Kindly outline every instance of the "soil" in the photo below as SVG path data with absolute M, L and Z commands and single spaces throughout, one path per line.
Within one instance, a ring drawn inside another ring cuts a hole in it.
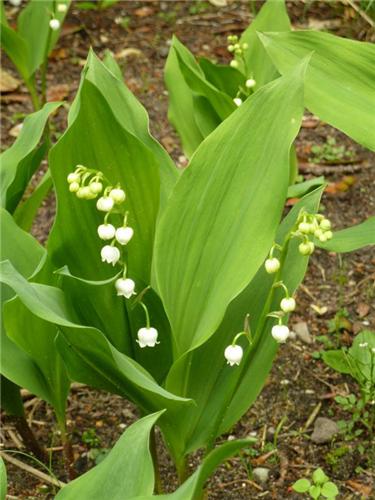
M 222 465 L 207 484 L 208 499 L 273 499 L 300 498 L 290 489 L 293 482 L 321 466 L 341 490 L 339 498 L 372 498 L 375 472 L 369 465 L 368 436 L 365 432 L 356 438 L 340 435 L 331 444 L 315 445 L 310 438 L 314 424 L 306 425 L 313 411 L 336 421 L 351 418 L 334 400 L 335 395 L 358 394 L 358 388 L 349 377 L 340 375 L 327 368 L 316 353 L 324 347 L 317 337 L 325 335 L 336 345 L 350 345 L 355 335 L 363 329 L 375 329 L 374 284 L 374 255 L 370 248 L 340 256 L 319 250 L 313 254 L 305 280 L 297 295 L 297 308 L 289 323 L 306 322 L 313 343 L 307 344 L 298 339 L 283 346 L 259 399 L 224 440 L 252 435 L 258 437 L 258 444 Z M 218 8 L 206 2 L 151 2 L 123 1 L 104 11 L 78 9 L 75 1 L 67 17 L 62 36 L 50 59 L 48 85 L 55 98 L 71 101 L 78 87 L 81 70 L 90 44 L 101 57 L 106 49 L 113 51 L 124 72 L 126 83 L 149 112 L 152 132 L 178 163 L 185 164 L 177 136 L 167 119 L 167 96 L 163 80 L 163 69 L 173 32 L 196 55 L 227 62 L 226 35 L 239 33 L 248 25 L 251 15 L 247 2 L 232 1 L 227 7 Z M 305 179 L 324 174 L 330 185 L 322 200 L 322 209 L 336 229 L 358 223 L 374 214 L 375 200 L 374 155 L 351 141 L 348 137 L 308 114 L 296 143 Z M 89 469 L 117 440 L 125 428 L 139 416 L 134 406 L 117 396 L 76 385 L 69 398 L 68 421 L 76 459 L 75 467 L 79 475 Z M 294 27 L 315 27 L 360 40 L 374 40 L 374 33 L 368 23 L 352 9 L 340 2 L 296 2 L 286 2 Z M 28 418 L 36 435 L 46 447 L 53 448 L 52 469 L 57 477 L 65 479 L 60 442 L 51 409 L 41 400 L 25 394 Z M 2 96 L 2 149 L 8 147 L 14 139 L 9 133 L 25 114 L 32 111 L 26 89 L 21 86 L 18 90 Z M 7 464 L 9 480 L 9 498 L 53 498 L 54 488 L 12 464 Z M 308 163 L 312 144 L 322 144 L 328 136 L 335 137 L 338 144 L 353 152 L 354 162 L 330 164 L 321 160 L 319 165 Z M 32 232 L 42 243 L 46 240 L 54 215 L 54 197 L 50 194 L 39 211 Z M 167 491 L 173 491 L 177 484 L 174 470 L 158 435 L 157 438 L 162 480 Z M 10 419 L 4 415 L 2 435 L 4 449 L 23 449 Z M 269 468 L 270 476 L 267 484 L 257 484 L 251 469 L 257 466 Z M 54 119 L 56 139 L 66 125 L 66 112 L 63 108 Z M 337 331 L 330 332 L 329 323 L 339 313 L 345 320 Z M 17 79 L 17 74 L 5 56 L 2 65 Z M 9 17 L 14 20 L 18 10 L 7 5 Z M 26 457 L 14 455 L 38 469 L 37 464 Z M 258 8 L 261 2 L 252 2 L 252 8 Z M 193 456 L 192 470 L 199 459 Z M 44 163 L 37 177 L 48 167 Z

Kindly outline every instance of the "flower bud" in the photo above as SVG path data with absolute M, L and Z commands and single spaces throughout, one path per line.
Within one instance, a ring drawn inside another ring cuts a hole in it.
M 271 333 L 273 338 L 279 343 L 285 343 L 285 342 L 289 336 L 290 332 L 288 327 L 285 325 L 276 325 L 272 327 Z
M 151 327 L 149 328 L 145 327 L 138 330 L 137 337 L 138 337 L 137 342 L 141 348 L 148 347 L 153 347 L 157 344 L 158 344 L 157 340 L 158 336 L 158 332 L 155 328 Z
M 333 236 L 333 235 L 332 231 L 329 230 L 324 233 L 326 237 L 327 240 L 330 240 Z
M 234 45 L 232 44 L 230 44 L 227 48 L 229 52 L 233 52 L 234 50 Z
M 57 6 L 57 11 L 61 13 L 65 13 L 67 10 L 67 5 L 63 3 L 59 3 Z
M 114 200 L 110 197 L 106 196 L 108 197 L 100 197 L 97 201 L 97 202 L 96 206 L 99 211 L 109 212 L 113 208 L 114 204 Z
M 71 182 L 69 185 L 69 191 L 73 193 L 77 193 L 80 188 L 80 186 L 78 182 Z
M 57 19 L 54 18 L 50 20 L 49 24 L 50 28 L 54 31 L 58 30 L 60 27 L 60 21 Z
M 114 266 L 119 261 L 120 257 L 120 252 L 118 248 L 110 245 L 107 245 L 102 248 L 101 252 L 101 256 L 102 262 L 106 262 L 113 265 Z
M 243 102 L 242 99 L 237 97 L 238 98 L 234 98 L 233 101 L 234 102 L 237 107 L 238 105 L 238 107 L 242 105 Z
M 296 307 L 296 302 L 294 298 L 290 297 L 288 298 L 286 297 L 282 299 L 280 305 L 281 310 L 287 313 L 294 311 Z
M 79 187 L 78 191 L 76 193 L 78 198 L 83 199 L 91 199 L 92 195 L 92 194 L 88 186 L 82 186 L 84 187 Z
M 224 352 L 224 356 L 227 361 L 227 363 L 231 366 L 235 365 L 239 365 L 242 359 L 243 355 L 243 350 L 241 346 L 237 345 L 231 345 L 227 346 Z
M 116 230 L 116 234 L 115 235 L 116 239 L 121 245 L 125 245 L 130 241 L 133 236 L 134 232 L 132 228 L 127 226 L 128 227 L 121 227 Z
M 324 218 L 325 219 L 322 219 L 320 223 L 320 227 L 324 230 L 330 230 L 331 228 L 331 223 L 328 219 Z
M 230 61 L 230 66 L 233 68 L 238 68 L 239 66 L 239 64 L 237 60 L 234 59 Z
M 327 241 L 327 236 L 325 232 L 321 234 L 320 233 L 319 240 L 320 242 L 324 242 Z
M 308 241 L 309 242 L 304 242 L 299 245 L 299 252 L 303 255 L 307 256 L 312 254 L 315 248 L 314 244 L 312 242 Z
M 280 268 L 280 262 L 277 258 L 273 257 L 274 258 L 268 259 L 265 262 L 265 268 L 267 273 L 272 274 L 277 272 Z
M 256 84 L 256 82 L 253 78 L 249 78 L 251 79 L 246 80 L 245 84 L 247 88 L 254 88 Z
M 117 291 L 117 295 L 119 296 L 123 296 L 128 299 L 133 295 L 135 295 L 135 283 L 132 279 L 128 278 L 124 279 L 125 278 L 121 278 L 115 281 L 115 287 Z
M 306 234 L 310 233 L 311 225 L 309 223 L 305 222 L 301 222 L 298 226 L 298 230 L 303 233 Z
M 91 182 L 89 186 L 91 192 L 96 195 L 100 193 L 102 191 L 103 187 L 103 186 L 101 182 L 97 182 L 93 181 L 95 182 Z
M 323 234 L 323 233 L 322 229 L 319 228 L 314 231 L 314 236 L 319 239 Z
M 80 176 L 79 174 L 75 172 L 72 172 L 68 174 L 67 179 L 68 183 L 71 183 L 76 182 L 76 183 L 80 181 Z
M 97 230 L 99 237 L 103 240 L 108 240 L 112 239 L 115 235 L 116 230 L 114 226 L 111 224 L 102 224 L 100 225 L 99 225 Z
M 125 200 L 126 196 L 124 190 L 123 190 L 120 188 L 115 188 L 111 190 L 109 194 L 110 198 L 116 203 L 119 204 L 123 202 Z

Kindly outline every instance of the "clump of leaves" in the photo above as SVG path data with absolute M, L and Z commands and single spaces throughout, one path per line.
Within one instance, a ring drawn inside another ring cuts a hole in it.
M 328 163 L 333 163 L 337 162 L 341 160 L 347 160 L 352 159 L 354 155 L 353 151 L 348 149 L 343 145 L 337 145 L 335 137 L 328 136 L 326 142 L 321 145 L 312 145 L 311 150 L 312 155 L 309 159 L 310 162 L 315 163 L 319 163 L 323 162 Z
M 331 481 L 320 467 L 313 472 L 311 480 L 306 478 L 298 479 L 292 486 L 293 490 L 299 493 L 307 493 L 311 498 L 316 499 L 335 499 L 339 493 L 337 486 Z

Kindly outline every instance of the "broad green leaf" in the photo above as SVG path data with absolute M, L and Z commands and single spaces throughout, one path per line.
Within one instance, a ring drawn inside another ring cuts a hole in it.
M 86 65 L 83 71 L 83 81 L 88 81 L 94 84 L 105 100 L 119 123 L 126 132 L 132 135 L 141 142 L 153 155 L 159 167 L 160 183 L 160 202 L 162 207 L 169 196 L 172 189 L 178 178 L 179 173 L 173 162 L 167 153 L 157 141 L 150 135 L 149 128 L 149 121 L 147 113 L 145 109 L 126 86 L 123 81 L 118 80 L 105 66 L 96 56 L 93 51 L 90 51 Z M 73 103 L 69 115 L 69 124 L 73 122 L 78 112 L 81 93 L 79 93 Z
M 300 198 L 305 195 L 309 192 L 324 184 L 326 179 L 322 176 L 305 181 L 295 184 L 289 186 L 287 194 L 287 198 Z
M 371 217 L 360 224 L 338 231 L 334 231 L 332 239 L 324 243 L 316 241 L 316 245 L 326 250 L 339 253 L 350 252 L 364 247 L 370 245 L 375 245 L 375 217 Z
M 228 303 L 240 293 L 253 277 L 271 246 L 285 201 L 289 172 L 289 148 L 298 131 L 302 110 L 302 83 L 303 67 L 297 71 L 266 86 L 252 96 L 205 140 L 194 155 L 189 168 L 185 170 L 175 188 L 158 226 L 155 247 L 155 266 L 156 286 L 170 321 L 176 344 L 176 355 L 180 356 L 185 352 L 199 346 L 212 335 L 222 319 Z M 258 124 L 249 141 L 249 128 L 253 122 Z
M 63 291 L 58 288 L 37 283 L 30 283 L 22 277 L 8 261 L 2 261 L 0 265 L 0 281 L 8 285 L 17 293 L 19 301 L 39 319 L 57 326 L 60 333 L 57 339 L 58 347 L 71 378 L 88 384 L 92 386 L 131 398 L 144 411 L 154 411 L 166 408 L 169 412 L 162 418 L 163 424 L 167 429 L 174 421 L 175 413 L 181 411 L 186 404 L 191 404 L 188 400 L 181 398 L 170 393 L 158 385 L 148 372 L 132 359 L 115 349 L 106 338 L 98 329 L 82 326 L 76 321 L 76 314 Z M 5 316 L 5 322 L 9 322 L 11 327 L 13 322 L 18 320 L 11 313 Z M 19 336 L 19 330 L 15 328 L 15 332 Z M 14 302 L 7 303 L 8 308 Z
M 145 495 L 152 495 L 154 487 L 154 468 L 149 446 L 150 442 L 150 433 L 153 427 L 163 412 L 159 412 L 147 416 L 132 424 L 122 435 L 108 454 L 101 463 L 67 485 L 60 490 L 56 497 L 57 500 L 97 500 L 107 498 L 114 500 L 128 500 Z
M 292 485 L 292 489 L 297 492 L 300 493 L 304 493 L 308 491 L 311 485 L 310 481 L 307 479 L 303 478 L 298 480 Z
M 1 26 L 1 46 L 16 67 L 22 78 L 27 82 L 30 78 L 32 73 L 31 69 L 29 49 L 25 39 L 9 26 L 5 24 L 2 19 Z
M 308 109 L 325 121 L 344 132 L 358 142 L 371 150 L 375 149 L 375 46 L 371 43 L 355 41 L 338 37 L 327 33 L 312 31 L 299 31 L 287 33 L 273 33 L 259 34 L 261 40 L 274 63 L 282 74 L 289 71 L 304 57 L 308 54 L 313 53 L 306 75 L 305 88 L 305 102 Z
M 351 368 L 343 351 L 341 350 L 330 350 L 322 352 L 322 357 L 325 363 L 330 367 L 338 372 L 342 373 L 351 374 Z
M 52 178 L 48 169 L 47 171 L 33 191 L 23 202 L 18 205 L 13 215 L 15 221 L 23 230 L 28 231 L 31 229 L 33 222 L 39 208 L 53 186 Z
M 243 415 L 255 400 L 263 386 L 278 348 L 270 335 L 270 322 L 262 327 L 261 341 L 254 351 L 250 353 L 247 342 L 242 343 L 245 354 L 244 360 L 239 367 L 232 368 L 227 365 L 223 354 L 226 346 L 232 342 L 234 336 L 243 329 L 243 324 L 246 314 L 250 314 L 251 327 L 253 334 L 257 331 L 262 315 L 279 308 L 280 294 L 276 294 L 271 302 L 267 303 L 273 281 L 272 276 L 268 275 L 262 267 L 246 288 L 229 306 L 221 325 L 209 341 L 194 351 L 189 353 L 175 363 L 171 370 L 165 387 L 176 394 L 188 396 L 196 401 L 196 407 L 189 408 L 176 426 L 175 434 L 169 439 L 176 448 L 175 455 L 182 455 L 203 446 L 229 428 Z M 294 206 L 277 231 L 276 240 L 281 245 L 287 233 L 291 230 L 302 207 L 313 212 L 318 209 L 322 188 L 308 195 Z M 285 280 L 291 292 L 295 289 L 303 278 L 307 264 L 307 258 L 301 257 L 295 247 L 288 252 L 284 273 L 280 278 Z
M 45 145 L 38 146 L 41 140 L 45 126 L 50 114 L 54 112 L 61 104 L 60 102 L 52 102 L 46 104 L 42 109 L 29 115 L 25 120 L 19 136 L 10 148 L 1 154 L 0 180 L 1 188 L 0 196 L 2 206 L 8 208 L 12 211 L 15 209 L 24 192 L 29 181 L 34 172 L 38 167 L 45 152 Z
M 256 89 L 273 80 L 278 76 L 278 72 L 259 39 L 257 36 L 257 31 L 290 31 L 290 23 L 284 0 L 267 0 L 264 4 L 254 20 L 241 36 L 240 43 L 248 43 L 248 49 L 244 51 L 244 56 L 246 63 L 246 67 L 242 66 L 242 60 L 239 61 L 246 76 L 256 79 Z
M 5 465 L 3 460 L 0 456 L 0 500 L 4 500 L 6 499 L 7 491 L 7 474 Z
M 352 371 L 356 375 L 354 375 L 361 384 L 366 382 L 364 381 L 369 381 L 370 383 L 375 384 L 375 367 L 373 349 L 375 349 L 375 331 L 364 330 L 355 337 L 353 344 L 349 350 L 349 361 L 351 365 Z M 366 347 L 363 347 L 365 343 Z
M 336 485 L 330 481 L 327 481 L 322 487 L 321 491 L 321 495 L 327 498 L 331 499 L 336 498 L 336 497 L 339 493 L 339 491 Z
M 310 485 L 309 492 L 310 496 L 315 500 L 316 500 L 319 498 L 321 491 L 321 487 L 316 485 L 312 485 L 311 487 Z
M 314 483 L 317 484 L 322 484 L 328 480 L 329 479 L 322 469 L 320 467 L 313 472 L 312 478 Z
M 169 52 L 164 71 L 164 78 L 168 93 L 169 100 L 168 107 L 168 119 L 177 131 L 182 143 L 182 147 L 185 154 L 189 157 L 192 155 L 204 138 L 204 136 L 197 124 L 194 111 L 194 94 L 187 83 L 180 69 L 179 62 L 176 51 L 172 45 Z M 220 121 L 214 112 L 216 124 L 220 123 Z
M 123 76 L 122 71 L 113 54 L 109 49 L 106 49 L 104 55 L 103 59 L 103 63 L 109 71 L 113 72 L 112 73 L 118 80 L 123 81 Z
M 225 93 L 219 90 L 207 80 L 201 68 L 189 50 L 174 36 L 172 42 L 174 48 L 179 62 L 180 69 L 188 85 L 194 93 L 207 99 L 210 103 L 220 119 L 223 120 L 235 110 L 235 105 L 230 97 Z
M 61 30 L 52 31 L 48 25 L 52 17 L 58 19 L 62 25 L 67 12 L 59 12 L 56 7 L 58 3 L 53 0 L 30 0 L 26 6 L 21 12 L 17 20 L 17 30 L 19 34 L 25 41 L 29 50 L 29 62 L 28 60 L 30 74 L 33 74 L 42 64 L 56 43 Z M 70 0 L 59 0 L 59 4 L 64 3 L 69 9 Z
M 20 392 L 20 387 L 15 384 L 11 381 L 2 375 L 0 375 L 0 382 L 1 386 L 0 397 L 0 406 L 7 414 L 20 417 L 24 417 L 24 410 L 23 401 Z M 2 345 L 2 349 L 5 347 Z
M 221 65 L 212 63 L 209 59 L 203 58 L 199 58 L 199 66 L 203 71 L 206 79 L 218 89 L 233 98 L 236 96 L 240 86 L 244 87 L 245 83 L 245 77 L 241 72 L 227 65 Z

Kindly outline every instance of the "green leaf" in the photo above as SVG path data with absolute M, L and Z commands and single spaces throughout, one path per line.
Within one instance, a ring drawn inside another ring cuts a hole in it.
M 375 244 L 375 217 L 371 217 L 360 224 L 338 231 L 334 232 L 332 239 L 324 243 L 316 241 L 316 245 L 326 250 L 339 253 L 350 252 L 362 248 L 366 246 Z
M 15 31 L 7 25 L 5 25 L 2 19 L 1 26 L 1 46 L 16 67 L 19 73 L 24 80 L 24 81 L 28 81 L 32 74 L 30 62 L 30 55 L 28 46 L 26 40 Z
M 43 201 L 51 190 L 53 186 L 52 178 L 48 169 L 47 171 L 33 191 L 23 202 L 18 205 L 13 215 L 15 221 L 23 230 L 28 231 L 31 229 L 35 216 Z
M 20 387 L 15 384 L 2 375 L 0 375 L 1 392 L 0 393 L 0 407 L 9 415 L 21 417 L 25 417 L 24 410 L 23 401 L 21 397 L 20 391 Z M 2 349 L 4 349 L 4 345 L 2 345 Z
M 292 485 L 292 489 L 297 492 L 300 493 L 304 493 L 308 491 L 311 485 L 310 481 L 307 479 L 303 478 L 298 480 Z
M 175 444 L 172 436 L 169 440 L 179 449 L 174 453 L 183 455 L 200 447 L 231 428 L 248 409 L 257 397 L 270 371 L 277 347 L 270 334 L 271 319 L 262 328 L 259 324 L 263 315 L 279 307 L 281 292 L 276 293 L 271 303 L 265 306 L 272 287 L 273 277 L 266 273 L 262 266 L 243 292 L 229 305 L 221 325 L 208 342 L 183 357 L 174 364 L 167 379 L 166 388 L 174 393 L 191 397 L 196 403 L 196 407 L 189 408 L 174 429 L 178 439 Z M 245 354 L 243 361 L 239 367 L 228 367 L 223 354 L 226 346 L 230 344 L 237 333 L 243 329 L 244 317 L 250 313 L 251 330 L 254 334 L 261 327 L 260 342 L 250 353 L 248 343 L 241 340 Z M 281 276 L 292 294 L 302 280 L 306 270 L 308 259 L 298 253 L 298 241 L 289 248 L 283 272 Z M 311 212 L 318 210 L 322 187 L 296 203 L 277 231 L 275 242 L 282 244 L 285 237 L 292 228 L 302 207 Z
M 203 71 L 207 80 L 219 90 L 234 98 L 236 96 L 240 86 L 244 87 L 245 83 L 245 77 L 240 71 L 227 65 L 221 65 L 212 63 L 211 61 L 205 58 L 199 58 L 199 66 Z
M 337 371 L 341 373 L 345 373 L 350 374 L 351 372 L 351 368 L 342 350 L 332 350 L 328 351 L 322 351 L 322 357 L 325 363 L 332 368 Z
M 353 375 L 361 385 L 370 382 L 370 384 L 375 384 L 375 367 L 373 349 L 375 349 L 375 331 L 364 330 L 355 337 L 353 344 L 349 350 L 349 355 L 347 358 L 351 366 Z
M 95 86 L 107 103 L 118 122 L 126 132 L 142 142 L 145 147 L 153 154 L 155 162 L 157 162 L 159 168 L 160 184 L 160 202 L 162 208 L 170 194 L 170 193 L 178 178 L 179 173 L 173 162 L 167 153 L 157 141 L 150 135 L 149 128 L 149 121 L 147 113 L 145 109 L 126 86 L 123 81 L 118 80 L 105 66 L 96 56 L 93 51 L 90 51 L 86 65 L 83 71 L 83 81 L 89 81 Z M 69 117 L 69 124 L 72 124 L 78 112 L 80 106 L 81 92 L 79 92 L 76 97 L 70 110 Z
M 288 187 L 287 198 L 300 198 L 316 188 L 325 184 L 325 180 L 323 176 L 315 178 L 306 181 L 291 185 Z
M 122 71 L 113 54 L 109 49 L 106 49 L 104 53 L 103 62 L 103 63 L 106 67 L 118 80 L 123 81 L 123 76 Z
M 321 487 L 320 486 L 312 485 L 309 489 L 309 493 L 312 498 L 314 499 L 318 499 L 320 495 L 321 491 Z
M 3 460 L 0 456 L 0 500 L 6 500 L 7 490 L 7 474 L 5 465 Z
M 252 279 L 271 246 L 284 204 L 288 185 L 289 149 L 299 127 L 302 109 L 302 78 L 303 70 L 301 66 L 298 72 L 270 84 L 254 94 L 212 133 L 196 152 L 189 167 L 185 170 L 172 195 L 158 225 L 155 246 L 155 267 L 156 285 L 165 307 L 176 343 L 177 356 L 200 345 L 208 339 L 219 325 L 228 304 Z M 249 125 L 257 122 L 257 128 L 253 131 L 251 141 L 248 140 Z
M 0 182 L 1 186 L 0 198 L 3 207 L 7 207 L 10 211 L 14 211 L 23 194 L 30 179 L 34 172 L 38 167 L 45 152 L 45 145 L 39 146 L 45 126 L 50 114 L 54 112 L 61 104 L 60 102 L 52 102 L 46 104 L 42 109 L 29 115 L 25 120 L 19 136 L 9 149 L 1 154 Z
M 326 482 L 329 478 L 327 476 L 321 468 L 317 468 L 313 473 L 312 478 L 315 484 L 321 485 Z
M 57 500 L 88 500 L 109 498 L 113 500 L 126 500 L 145 495 L 151 495 L 154 488 L 154 467 L 149 447 L 150 433 L 157 420 L 163 412 L 159 412 L 147 416 L 132 424 L 122 435 L 108 454 L 101 463 L 70 483 L 59 491 L 56 497 Z
M 253 77 L 256 81 L 256 89 L 273 80 L 279 75 L 274 65 L 259 39 L 257 35 L 257 31 L 277 31 L 281 32 L 290 30 L 290 21 L 286 9 L 284 0 L 267 0 L 264 4 L 254 20 L 241 36 L 240 43 L 248 43 L 248 48 L 244 52 L 244 57 L 246 62 L 246 66 L 242 68 L 247 77 Z M 241 66 L 243 64 L 239 59 Z
M 341 130 L 358 142 L 371 150 L 375 150 L 375 115 L 373 111 L 375 94 L 374 82 L 375 78 L 375 48 L 373 44 L 355 41 L 316 31 L 300 31 L 287 33 L 268 33 L 259 35 L 268 53 L 279 71 L 283 74 L 288 71 L 304 57 L 308 54 L 313 53 L 306 75 L 305 88 L 305 102 L 308 109 L 326 122 Z
M 325 497 L 330 499 L 335 498 L 339 493 L 339 491 L 336 485 L 333 483 L 329 481 L 322 486 L 321 493 L 321 495 Z

